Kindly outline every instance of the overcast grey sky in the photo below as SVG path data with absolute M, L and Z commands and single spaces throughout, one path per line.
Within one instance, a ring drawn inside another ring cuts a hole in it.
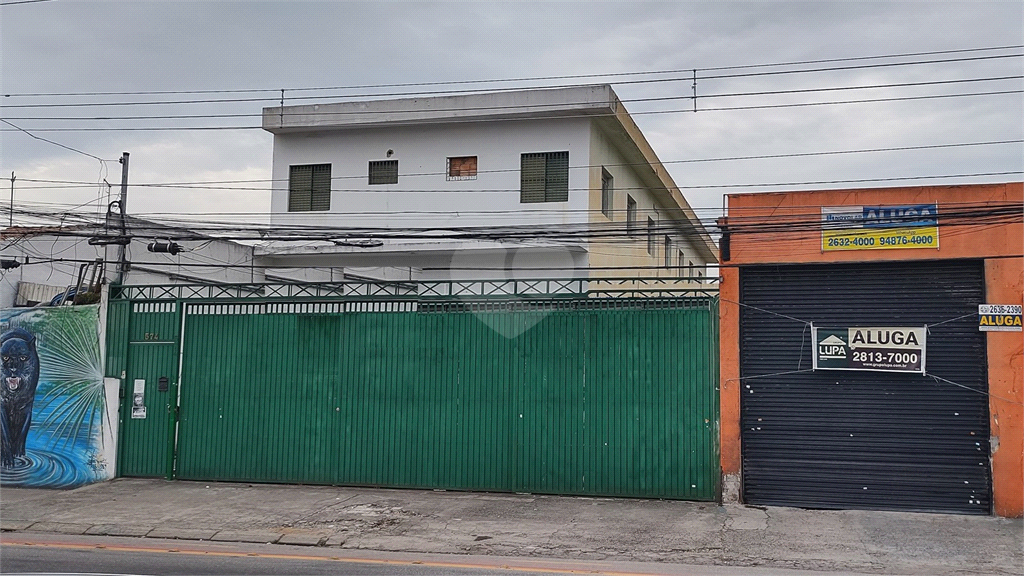
M 204 126 L 258 126 L 261 107 L 275 104 L 276 93 L 71 96 L 33 96 L 42 93 L 183 91 L 287 88 L 286 97 L 321 95 L 327 101 L 391 89 L 300 92 L 298 88 L 698 70 L 698 113 L 693 112 L 690 72 L 490 84 L 496 88 L 610 81 L 694 208 L 721 208 L 723 192 L 1018 181 L 1024 160 L 1024 146 L 1018 143 L 909 151 L 706 162 L 689 161 L 727 157 L 790 154 L 1015 140 L 1024 138 L 1021 87 L 1024 17 L 1021 2 L 510 2 L 105 2 L 53 0 L 0 7 L 2 98 L 0 133 L 0 198 L 8 198 L 10 173 L 17 172 L 17 204 L 106 205 L 103 181 L 120 182 L 119 154 L 130 151 L 130 182 L 151 183 L 270 179 L 273 137 L 262 130 L 152 130 Z M 268 212 L 268 190 L 184 190 L 137 187 L 130 191 L 129 211 L 136 214 Z M 716 70 L 712 68 L 1001 47 L 1012 49 L 782 67 Z M 785 104 L 995 92 L 1006 94 L 794 107 L 765 107 Z M 720 94 L 922 83 L 931 85 L 715 98 Z M 208 99 L 258 100 L 195 104 L 73 107 L 66 104 Z M 712 79 L 706 76 L 864 65 L 856 69 Z M 231 118 L 122 119 L 127 116 L 240 114 Z M 40 188 L 29 179 L 89 183 L 70 188 Z M 939 179 L 921 177 L 1016 171 L 1017 174 Z M 80 154 L 13 129 L 12 125 L 89 155 Z M 955 59 L 960 61 L 896 66 L 879 64 Z M 915 178 L 907 181 L 848 183 L 857 179 Z M 67 117 L 114 118 L 69 121 Z M 786 186 L 782 183 L 837 182 Z M 678 98 L 639 102 L 639 98 Z

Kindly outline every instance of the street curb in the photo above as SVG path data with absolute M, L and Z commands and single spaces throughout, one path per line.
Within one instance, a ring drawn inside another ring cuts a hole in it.
M 35 522 L 29 527 L 25 531 L 38 532 L 49 532 L 73 535 L 84 535 L 94 525 L 88 524 L 65 523 L 55 522 Z
M 324 545 L 328 547 L 342 547 L 346 542 L 349 538 L 349 534 L 335 534 L 327 539 Z
M 118 524 L 101 524 L 93 526 L 84 532 L 89 535 L 115 536 L 140 537 L 145 537 L 153 528 L 149 526 L 117 525 Z
M 329 537 L 318 534 L 288 533 L 280 536 L 277 544 L 287 545 L 310 546 L 324 546 Z
M 276 543 L 282 536 L 279 532 L 269 531 L 249 531 L 227 530 L 220 530 L 210 539 L 213 541 L 255 543 L 264 543 L 271 544 Z
M 146 537 L 150 538 L 167 539 L 198 540 L 211 540 L 216 533 L 217 535 L 217 530 L 192 529 L 178 528 L 157 527 L 147 533 Z

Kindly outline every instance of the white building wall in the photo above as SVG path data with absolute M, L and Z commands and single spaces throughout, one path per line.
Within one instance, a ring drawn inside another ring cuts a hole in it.
M 135 240 L 127 248 L 128 259 L 132 266 L 123 279 L 123 284 L 136 285 L 213 282 L 226 283 L 262 282 L 264 278 L 262 270 L 253 268 L 252 247 L 219 240 L 202 240 L 178 241 L 184 250 L 176 255 L 152 253 L 147 250 L 148 240 Z M 0 281 L 0 308 L 14 307 L 19 283 L 26 282 L 65 289 L 77 282 L 82 261 L 92 261 L 98 258 L 106 260 L 106 278 L 114 281 L 117 277 L 118 248 L 89 245 L 88 238 L 44 236 L 7 239 L 6 246 L 0 252 L 0 258 L 15 259 L 22 263 L 20 267 L 4 271 Z
M 334 228 L 349 241 L 338 245 L 327 242 L 272 242 L 257 248 L 257 260 L 276 266 L 325 266 L 367 270 L 367 276 L 386 278 L 386 270 L 411 279 L 465 279 L 586 275 L 590 266 L 648 267 L 643 276 L 679 276 L 678 248 L 697 263 L 701 252 L 684 237 L 684 225 L 673 236 L 672 269 L 657 269 L 664 264 L 664 232 L 658 232 L 658 248 L 652 256 L 647 253 L 647 216 L 660 223 L 669 213 L 645 186 L 661 177 L 630 166 L 630 162 L 646 162 L 646 152 L 637 149 L 630 132 L 632 124 L 622 127 L 596 107 L 593 116 L 523 118 L 520 114 L 536 112 L 538 104 L 530 98 L 565 100 L 583 106 L 595 93 L 604 107 L 614 96 L 606 86 L 565 94 L 548 91 L 483 98 L 473 108 L 496 114 L 507 105 L 510 116 L 460 119 L 458 107 L 443 99 L 396 101 L 361 103 L 286 108 L 287 115 L 276 116 L 278 109 L 265 109 L 264 126 L 274 132 L 272 223 L 279 225 L 304 225 Z M 359 228 L 398 230 L 427 228 L 444 235 L 443 227 L 550 226 L 563 230 L 576 225 L 582 230 L 608 221 L 600 212 L 600 165 L 607 165 L 616 182 L 616 217 L 624 229 L 627 193 L 638 203 L 637 230 L 632 241 L 586 241 L 554 243 L 542 240 L 452 240 L 410 237 L 360 244 Z M 567 202 L 525 203 L 520 202 L 520 162 L 522 153 L 569 151 L 569 198 Z M 333 184 L 329 211 L 288 213 L 289 166 L 330 163 Z M 399 172 L 397 185 L 368 185 L 368 162 L 397 159 Z M 478 175 L 472 180 L 447 180 L 447 157 L 476 156 Z M 540 270 L 511 270 L 524 267 L 547 268 Z M 621 133 L 605 134 L 607 128 Z
M 344 227 L 404 227 L 519 225 L 586 223 L 589 146 L 589 120 L 584 118 L 503 121 L 349 129 L 337 131 L 275 134 L 272 176 L 276 183 L 271 201 L 273 224 L 317 224 Z M 569 202 L 520 203 L 520 154 L 531 152 L 567 151 L 571 168 L 569 175 Z M 331 163 L 332 192 L 330 212 L 287 213 L 289 165 Z M 394 185 L 368 185 L 368 161 L 390 159 L 399 161 L 399 183 Z M 446 180 L 447 157 L 477 156 L 479 173 L 475 180 Z M 479 212 L 503 212 L 488 215 Z

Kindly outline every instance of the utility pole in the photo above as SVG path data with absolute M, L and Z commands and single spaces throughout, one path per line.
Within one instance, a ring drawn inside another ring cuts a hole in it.
M 9 227 L 13 227 L 13 218 L 14 196 L 14 187 L 16 178 L 14 170 L 12 172 L 11 179 L 11 189 L 10 208 L 9 223 Z
M 120 193 L 119 202 L 121 237 L 127 238 L 126 219 L 126 204 L 128 181 L 129 153 L 124 151 L 119 161 L 122 166 L 121 188 Z M 127 248 L 126 244 L 120 244 L 118 252 L 118 268 L 117 283 L 121 285 L 124 275 L 127 271 Z

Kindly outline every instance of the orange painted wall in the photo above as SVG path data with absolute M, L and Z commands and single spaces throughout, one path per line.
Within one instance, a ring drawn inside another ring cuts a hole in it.
M 820 231 L 805 224 L 820 221 L 822 207 L 928 204 L 937 202 L 940 218 L 988 204 L 1024 203 L 1024 182 L 1001 184 L 953 186 L 932 186 L 729 195 L 726 223 L 734 232 L 730 239 L 730 259 L 721 263 L 720 346 L 721 372 L 721 462 L 723 474 L 730 476 L 741 474 L 739 357 L 739 266 L 744 264 L 856 262 L 943 259 L 985 259 L 987 303 L 1021 304 L 1024 287 L 1024 221 L 939 226 L 939 249 L 913 249 L 859 250 L 822 252 Z M 1021 517 L 1024 513 L 1024 351 L 1024 335 L 1020 332 L 989 332 L 988 337 L 988 365 L 993 453 L 992 460 L 994 512 L 1000 516 Z M 773 229 L 755 233 L 742 233 L 743 226 L 773 224 Z
M 990 411 L 991 438 L 993 446 L 992 465 L 995 513 L 1000 516 L 1017 517 L 1024 515 L 1024 485 L 1021 480 L 1024 473 L 1024 378 L 1024 339 L 1021 332 L 988 332 L 987 337 L 987 352 L 989 365 Z M 988 259 L 985 264 L 987 302 L 995 303 L 1021 304 L 1024 291 L 1024 259 Z

